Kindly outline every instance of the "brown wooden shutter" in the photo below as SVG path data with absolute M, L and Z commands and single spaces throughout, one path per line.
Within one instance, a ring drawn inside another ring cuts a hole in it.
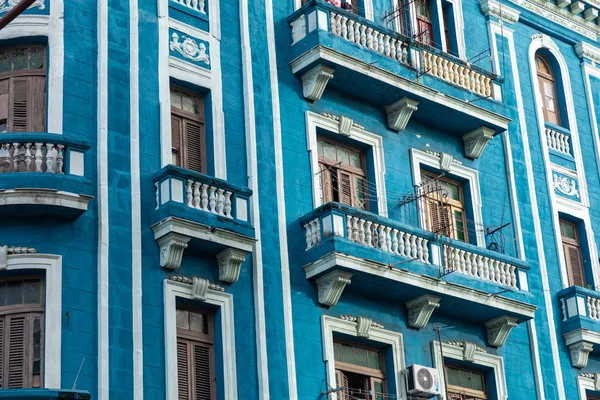
M 26 384 L 26 373 L 30 372 L 26 371 L 25 354 L 26 317 L 22 315 L 6 316 L 6 339 L 5 374 L 7 375 L 5 378 L 5 388 L 23 388 Z
M 46 78 L 42 76 L 33 76 L 31 78 L 29 98 L 30 105 L 29 126 L 29 131 L 34 132 L 45 132 L 46 110 L 45 104 L 46 94 Z
M 345 204 L 349 205 L 353 205 L 352 180 L 351 174 L 341 170 L 338 170 L 338 190 L 339 202 Z
M 329 202 L 333 201 L 332 190 L 333 192 L 332 185 L 331 172 L 327 166 L 323 163 L 319 163 L 320 179 L 322 198 L 322 203 L 325 204 Z
M 177 357 L 178 379 L 178 400 L 189 400 L 189 357 L 188 348 L 189 350 L 188 342 L 184 341 L 178 340 L 177 345 Z
M 336 370 L 336 372 L 337 388 L 341 388 L 342 390 L 338 392 L 339 394 L 338 398 L 341 400 L 347 400 L 350 398 L 349 393 L 349 384 L 347 375 L 343 372 L 339 370 Z
M 21 77 L 19 78 L 12 78 L 12 108 L 9 123 L 9 130 L 13 132 L 28 132 L 28 122 L 31 113 L 30 106 L 28 99 L 30 94 L 31 86 L 31 77 Z
M 210 348 L 204 345 L 195 342 L 194 347 L 194 374 L 195 400 L 212 400 L 212 381 L 210 352 Z
M 5 79 L 0 81 L 0 120 L 6 120 L 8 123 L 9 115 L 9 106 L 10 98 L 9 87 L 10 79 Z
M 571 286 L 576 285 L 576 286 L 585 287 L 585 280 L 584 276 L 580 250 L 577 246 L 567 243 L 563 243 L 563 247 L 565 258 L 569 283 Z
M 205 172 L 206 168 L 205 167 L 206 163 L 205 156 L 205 146 L 204 129 L 203 125 L 197 122 L 185 119 L 184 124 L 186 144 L 187 168 L 199 172 Z
M 5 366 L 4 360 L 5 354 L 4 350 L 5 340 L 5 328 L 4 330 L 5 324 L 5 317 L 0 317 L 0 388 L 4 388 L 4 369 L 5 371 L 4 364 Z
M 428 203 L 429 219 L 430 225 L 429 227 L 432 232 L 446 236 L 450 236 L 451 230 L 450 217 L 449 212 L 449 208 L 442 204 L 436 200 L 429 200 Z
M 172 142 L 172 152 L 176 157 L 177 162 L 174 164 L 178 166 L 182 166 L 182 156 L 183 154 L 181 146 L 181 138 L 182 134 L 181 133 L 183 122 L 182 118 L 171 114 L 171 120 Z

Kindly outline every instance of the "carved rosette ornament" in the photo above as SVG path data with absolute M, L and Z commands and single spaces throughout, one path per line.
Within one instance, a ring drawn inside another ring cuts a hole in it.
M 493 138 L 494 134 L 494 130 L 483 126 L 471 132 L 464 135 L 463 136 L 465 155 L 470 158 L 475 159 L 479 158 L 482 154 L 488 142 Z
M 424 295 L 405 303 L 408 310 L 408 325 L 413 328 L 420 329 L 426 326 L 434 310 L 440 306 L 439 301 L 440 303 L 441 298 L 436 296 L 428 295 Z
M 485 325 L 487 332 L 487 336 L 488 346 L 499 347 L 503 346 L 507 339 L 511 329 L 517 326 L 517 318 L 509 316 L 502 316 L 491 320 L 485 323 Z
M 390 129 L 395 130 L 399 132 L 405 129 L 413 113 L 418 110 L 418 106 L 419 102 L 404 96 L 404 98 L 390 105 L 385 107 L 386 112 L 388 116 L 388 125 Z
M 319 64 L 301 76 L 301 78 L 303 85 L 303 93 L 304 97 L 310 100 L 315 101 L 320 99 L 330 79 L 332 79 L 335 69 L 322 64 Z
M 248 252 L 237 249 L 229 248 L 217 254 L 217 258 L 219 266 L 219 279 L 224 282 L 235 283 L 239 278 L 242 263 L 245 261 L 247 253 Z
M 160 248 L 160 263 L 161 267 L 173 270 L 177 270 L 180 266 L 182 259 L 184 250 L 187 248 L 190 237 L 172 232 L 171 232 L 156 240 Z
M 588 360 L 589 353 L 593 351 L 593 344 L 588 342 L 580 341 L 569 345 L 571 360 L 573 367 L 580 368 L 585 368 L 587 364 Z
M 335 306 L 339 300 L 344 289 L 347 284 L 351 283 L 352 273 L 336 270 L 323 275 L 315 280 L 318 288 L 318 297 L 319 303 L 328 306 Z
M 206 45 L 200 41 L 200 45 L 192 37 L 182 36 L 180 41 L 179 35 L 173 31 L 170 44 L 170 50 L 178 52 L 180 54 L 185 58 L 195 62 L 202 62 L 210 66 L 210 61 L 209 56 L 206 51 Z
M 553 185 L 554 189 L 567 196 L 571 197 L 580 198 L 579 192 L 577 188 L 577 184 L 576 180 L 568 177 L 560 175 L 556 173 L 553 173 Z

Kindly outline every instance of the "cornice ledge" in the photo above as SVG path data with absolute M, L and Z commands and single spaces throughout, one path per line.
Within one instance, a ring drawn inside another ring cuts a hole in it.
M 586 42 L 581 41 L 575 44 L 574 48 L 577 55 L 580 59 L 589 59 L 595 63 L 600 64 L 600 49 Z
M 492 16 L 501 20 L 508 23 L 514 23 L 518 22 L 520 16 L 520 12 L 514 9 L 503 4 L 501 5 L 498 1 L 492 0 L 480 0 L 479 4 L 482 11 L 486 16 Z

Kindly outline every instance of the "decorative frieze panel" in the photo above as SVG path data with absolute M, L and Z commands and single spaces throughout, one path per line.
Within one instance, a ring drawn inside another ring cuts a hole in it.
M 579 201 L 580 197 L 580 193 L 577 178 L 565 175 L 555 171 L 552 172 L 553 186 L 554 192 L 558 195 L 564 197 L 574 200 Z
M 169 45 L 170 55 L 209 70 L 210 66 L 209 42 L 202 40 L 172 29 L 170 30 L 171 39 Z
M 424 295 L 405 303 L 408 310 L 408 325 L 413 328 L 420 329 L 426 326 L 434 310 L 440 306 L 439 301 L 440 303 L 441 298 L 436 296 L 428 295 Z
M 503 346 L 507 339 L 510 332 L 517 324 L 517 319 L 513 317 L 509 316 L 502 316 L 484 323 L 487 331 L 487 336 L 488 346 L 499 347 Z
M 20 1 L 21 0 L 7 0 L 6 2 L 2 2 L 2 5 L 0 5 L 0 13 L 4 13 L 9 11 L 13 9 Z M 31 6 L 25 11 L 33 10 L 38 9 L 36 10 L 42 11 L 46 10 L 46 6 L 45 1 L 50 1 L 48 0 L 35 0 Z

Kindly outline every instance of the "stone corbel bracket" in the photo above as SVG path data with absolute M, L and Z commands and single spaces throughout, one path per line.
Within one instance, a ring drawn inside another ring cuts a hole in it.
M 242 263 L 245 261 L 248 252 L 242 250 L 231 248 L 229 248 L 217 254 L 217 258 L 219 267 L 219 279 L 224 282 L 233 283 L 237 282 L 239 278 Z
M 156 240 L 160 248 L 160 263 L 161 267 L 172 270 L 176 270 L 180 267 L 184 251 L 187 247 L 191 237 L 172 232 L 170 232 Z
M 406 127 L 413 113 L 418 110 L 418 106 L 419 102 L 404 96 L 404 98 L 390 105 L 385 107 L 386 112 L 388 116 L 388 124 L 389 128 L 398 132 L 403 131 Z
M 587 365 L 589 353 L 593 351 L 593 344 L 588 342 L 582 342 L 584 341 L 574 343 L 568 346 L 570 351 L 572 366 L 578 368 L 585 368 Z
M 484 126 L 482 126 L 473 131 L 466 134 L 462 136 L 464 143 L 465 153 L 466 157 L 470 158 L 475 159 L 479 158 L 482 154 L 487 144 L 493 137 L 495 133 L 494 130 Z
M 440 306 L 439 301 L 440 303 L 441 298 L 436 296 L 428 295 L 424 295 L 405 303 L 408 310 L 408 325 L 413 328 L 420 329 L 426 326 L 434 310 Z
M 330 79 L 332 79 L 334 75 L 335 69 L 322 64 L 319 64 L 302 75 L 301 78 L 303 85 L 303 93 L 304 97 L 310 100 L 315 101 L 320 99 Z
M 336 270 L 323 275 L 315 280 L 318 288 L 318 300 L 320 304 L 327 306 L 335 306 L 339 300 L 343 291 L 347 284 L 351 283 L 352 273 Z
M 517 318 L 509 316 L 502 316 L 491 320 L 485 323 L 485 325 L 487 332 L 487 336 L 488 346 L 499 347 L 503 346 L 507 339 L 511 329 L 517 326 Z

